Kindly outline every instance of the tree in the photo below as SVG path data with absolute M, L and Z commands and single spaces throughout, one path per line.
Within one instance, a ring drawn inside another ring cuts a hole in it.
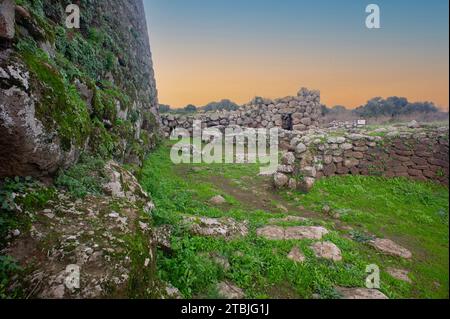
M 197 111 L 197 107 L 194 105 L 191 104 L 187 105 L 184 109 L 184 111 L 191 113 L 193 113 Z
M 209 111 L 219 111 L 224 110 L 231 111 L 236 110 L 240 107 L 237 104 L 227 99 L 224 99 L 219 102 L 212 102 L 200 108 L 203 110 L 208 112 Z
M 376 97 L 368 101 L 365 105 L 361 106 L 354 110 L 354 114 L 363 117 L 370 117 L 387 116 L 394 117 L 396 116 L 414 113 L 435 113 L 439 111 L 437 107 L 431 102 L 421 102 L 409 103 L 407 99 L 403 97 L 399 97 L 393 96 L 386 99 L 380 97 Z

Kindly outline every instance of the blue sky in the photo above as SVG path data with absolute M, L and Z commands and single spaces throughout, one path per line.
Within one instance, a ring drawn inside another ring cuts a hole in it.
M 257 95 L 272 97 L 294 94 L 300 86 L 321 89 L 324 101 L 328 104 L 344 104 L 353 108 L 374 96 L 401 95 L 413 100 L 431 100 L 448 109 L 448 18 L 449 2 L 445 0 L 414 1 L 400 0 L 365 1 L 361 0 L 309 0 L 144 0 L 145 4 L 160 101 L 177 107 L 192 103 L 198 105 L 223 98 L 229 98 L 242 103 Z M 380 5 L 382 29 L 369 31 L 365 26 L 365 8 L 370 2 Z

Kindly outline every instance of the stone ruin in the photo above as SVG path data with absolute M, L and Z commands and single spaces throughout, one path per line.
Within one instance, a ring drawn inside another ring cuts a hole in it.
M 309 191 L 317 179 L 337 175 L 369 175 L 389 177 L 406 177 L 416 180 L 432 180 L 448 186 L 449 170 L 449 140 L 448 125 L 443 127 L 431 126 L 423 127 L 415 121 L 411 124 L 391 126 L 372 130 L 362 122 L 346 123 L 333 122 L 323 126 L 321 113 L 320 92 L 302 88 L 295 97 L 289 97 L 272 100 L 258 97 L 235 111 L 197 113 L 192 115 L 170 114 L 162 114 L 163 130 L 168 137 L 175 128 L 184 128 L 192 132 L 193 121 L 200 120 L 204 128 L 214 127 L 222 130 L 227 127 L 279 128 L 279 144 L 284 151 L 282 162 L 274 176 L 274 185 L 278 188 L 298 189 L 302 191 Z
M 277 188 L 284 188 L 299 189 L 306 192 L 310 190 L 318 178 L 340 175 L 365 175 L 389 177 L 406 177 L 414 180 L 429 181 L 435 181 L 448 186 L 449 182 L 449 135 L 448 126 L 438 127 L 433 126 L 418 128 L 412 128 L 404 125 L 377 129 L 372 131 L 362 130 L 358 133 L 325 129 L 299 135 L 286 141 L 290 143 L 282 157 L 282 162 L 274 176 L 274 183 Z
M 192 131 L 193 121 L 198 120 L 202 121 L 204 127 L 215 127 L 222 128 L 235 125 L 252 128 L 278 128 L 290 131 L 306 131 L 314 128 L 318 128 L 321 115 L 320 91 L 318 91 L 302 88 L 295 97 L 290 96 L 273 100 L 259 97 L 254 98 L 250 103 L 242 106 L 237 111 L 229 111 L 198 113 L 190 115 L 172 114 L 162 114 L 161 117 L 164 131 L 167 137 L 176 128 L 185 128 Z

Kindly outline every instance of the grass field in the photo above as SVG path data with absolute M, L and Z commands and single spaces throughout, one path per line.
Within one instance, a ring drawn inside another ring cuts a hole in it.
M 259 171 L 257 164 L 221 164 L 173 165 L 169 157 L 170 148 L 167 143 L 149 156 L 140 174 L 140 180 L 143 186 L 151 195 L 156 205 L 153 215 L 156 225 L 171 224 L 173 229 L 171 254 L 158 251 L 158 266 L 159 276 L 179 289 L 185 298 L 217 298 L 216 284 L 221 281 L 228 280 L 244 290 L 247 298 L 339 298 L 334 287 L 365 287 L 366 265 L 375 264 L 381 268 L 381 291 L 391 298 L 449 298 L 448 265 L 448 202 L 449 192 L 447 188 L 433 184 L 413 182 L 408 180 L 353 176 L 332 178 L 319 181 L 308 195 L 297 192 L 276 192 L 270 188 L 270 178 L 257 176 Z M 311 240 L 270 241 L 256 236 L 256 229 L 269 223 L 272 218 L 294 215 L 308 217 L 306 222 L 279 222 L 278 225 L 323 225 L 331 232 L 324 238 L 334 243 L 342 250 L 343 261 L 337 263 L 316 258 L 310 248 Z M 228 241 L 218 238 L 191 236 L 180 222 L 183 215 L 218 217 L 226 216 L 249 222 L 250 232 L 248 236 Z M 368 245 L 367 240 L 373 235 L 390 238 L 413 252 L 413 257 L 410 261 L 381 254 Z M 410 270 L 411 284 L 393 278 L 385 271 L 389 266 Z M 306 261 L 300 264 L 292 262 L 286 256 L 295 245 L 305 253 Z M 223 195 L 228 204 L 217 207 L 210 204 L 209 199 L 216 195 Z M 328 205 L 341 216 L 337 219 L 322 213 L 323 205 Z M 220 256 L 228 260 L 230 267 L 223 267 L 210 256 Z

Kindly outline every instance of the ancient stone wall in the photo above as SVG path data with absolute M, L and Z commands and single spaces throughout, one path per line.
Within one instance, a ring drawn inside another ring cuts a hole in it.
M 368 175 L 390 177 L 405 177 L 417 180 L 429 180 L 448 185 L 449 181 L 449 138 L 448 127 L 442 127 L 415 129 L 406 128 L 391 131 L 379 130 L 362 134 L 352 133 L 343 133 L 327 131 L 295 137 L 290 142 L 290 150 L 283 155 L 282 163 L 274 177 L 275 186 L 279 188 L 286 187 L 309 191 L 313 185 L 316 179 L 338 175 Z
M 76 162 L 82 152 L 89 152 L 120 161 L 139 165 L 148 151 L 154 146 L 158 136 L 159 117 L 157 107 L 158 103 L 146 22 L 142 1 L 129 0 L 79 1 L 81 18 L 80 29 L 68 29 L 65 23 L 66 17 L 65 8 L 71 1 L 63 0 L 23 1 L 0 0 L 0 178 L 10 176 L 32 176 L 37 177 L 53 175 L 61 168 L 65 168 Z
M 302 88 L 298 93 L 296 97 L 288 97 L 272 100 L 258 97 L 254 99 L 249 103 L 234 111 L 198 113 L 192 115 L 166 114 L 161 115 L 164 130 L 167 136 L 177 127 L 191 129 L 194 120 L 200 120 L 205 127 L 225 127 L 235 125 L 252 128 L 271 128 L 278 127 L 286 130 L 305 131 L 309 129 L 318 127 L 321 114 L 320 91 L 312 91 Z

